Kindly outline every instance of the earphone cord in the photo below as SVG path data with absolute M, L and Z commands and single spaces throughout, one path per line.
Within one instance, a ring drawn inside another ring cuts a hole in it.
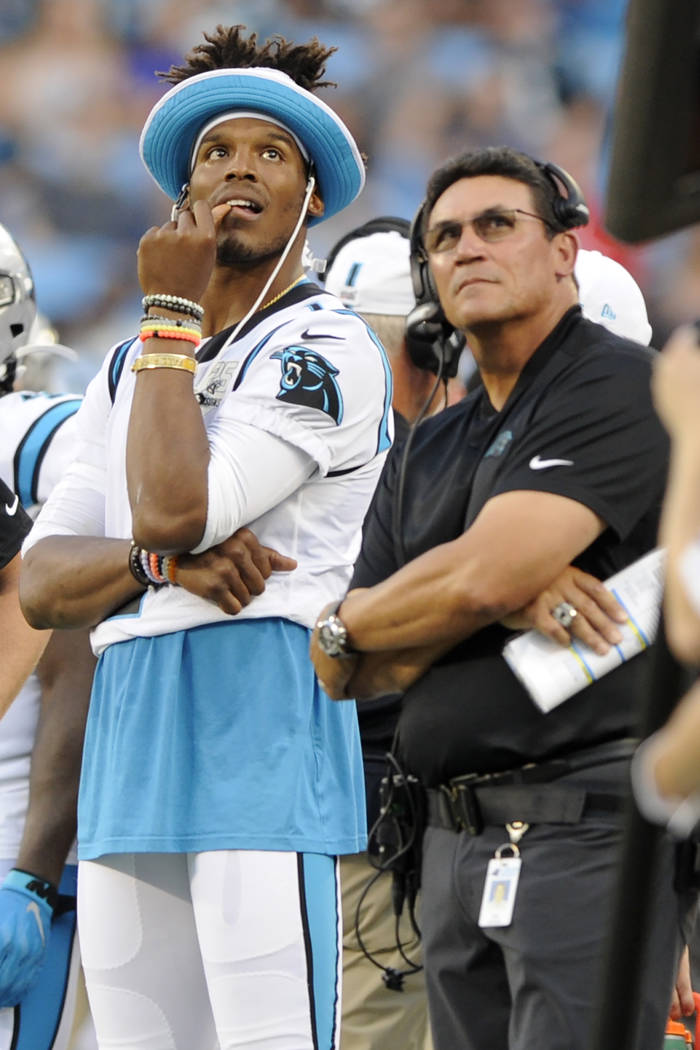
M 308 178 L 304 198 L 298 219 L 293 231 L 276 265 L 256 299 L 248 311 L 235 327 L 233 331 L 221 348 L 222 349 L 234 342 L 237 336 L 264 300 L 267 293 L 281 269 L 302 226 L 315 185 L 315 178 L 311 173 Z
M 364 888 L 357 902 L 354 919 L 355 936 L 363 954 L 374 966 L 383 971 L 388 986 L 392 988 L 391 978 L 398 979 L 399 983 L 396 987 L 400 990 L 403 977 L 417 973 L 423 969 L 423 965 L 412 959 L 405 953 L 400 934 L 400 912 L 395 917 L 395 948 L 409 968 L 403 971 L 396 971 L 378 961 L 368 949 L 361 934 L 361 910 L 368 893 L 382 875 L 392 873 L 391 865 L 400 857 L 413 848 L 415 841 L 416 812 L 412 801 L 410 801 L 413 830 L 411 835 L 391 857 L 377 864 L 370 853 L 367 858 L 376 871 Z M 416 921 L 414 912 L 415 891 L 409 897 L 408 911 L 410 924 L 417 941 L 421 941 L 421 932 Z M 394 754 L 398 739 L 398 728 L 395 732 L 391 748 L 386 757 L 390 764 L 398 775 L 404 776 Z M 382 820 L 381 813 L 369 831 L 368 839 L 371 841 Z
M 377 968 L 387 974 L 387 967 L 376 959 L 365 943 L 361 933 L 360 913 L 366 897 L 368 893 L 382 875 L 388 873 L 383 869 L 378 869 L 365 886 L 358 900 L 355 911 L 354 926 L 356 939 L 365 958 Z M 400 916 L 395 917 L 395 946 L 401 957 L 407 964 L 410 969 L 403 971 L 402 976 L 414 974 L 421 971 L 423 966 L 408 957 L 403 948 L 400 937 Z M 410 912 L 411 926 L 418 940 L 420 940 L 420 932 L 415 921 L 412 906 Z
M 394 499 L 393 530 L 393 537 L 394 551 L 398 567 L 402 567 L 406 561 L 406 554 L 402 527 L 403 519 L 403 507 L 405 482 L 409 455 L 415 434 L 426 415 L 441 382 L 445 382 L 445 400 L 447 396 L 447 378 L 444 374 L 446 361 L 445 347 L 439 339 L 438 344 L 440 357 L 436 381 L 418 415 L 411 426 L 402 450 Z
M 379 969 L 384 970 L 385 968 L 382 963 L 378 962 L 367 948 L 362 937 L 360 930 L 360 912 L 366 896 L 371 888 L 384 873 L 384 869 L 378 869 L 366 884 L 357 902 L 354 921 L 355 931 L 355 935 L 363 955 L 375 966 Z

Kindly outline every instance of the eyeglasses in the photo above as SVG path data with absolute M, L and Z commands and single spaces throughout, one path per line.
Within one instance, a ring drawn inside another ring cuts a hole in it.
M 514 233 L 520 216 L 528 217 L 536 219 L 552 230 L 552 225 L 540 216 L 517 208 L 512 209 L 495 209 L 486 211 L 468 220 L 449 220 L 439 223 L 425 232 L 424 239 L 425 250 L 432 254 L 452 251 L 459 243 L 465 226 L 470 226 L 476 235 L 485 243 L 495 243 L 505 240 Z

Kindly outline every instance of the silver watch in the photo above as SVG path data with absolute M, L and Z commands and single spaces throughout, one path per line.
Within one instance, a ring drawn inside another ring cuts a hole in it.
M 338 602 L 334 609 L 323 618 L 317 621 L 316 626 L 318 633 L 318 645 L 325 654 L 331 657 L 341 657 L 356 652 L 348 645 L 348 632 L 346 626 L 337 614 L 341 602 Z

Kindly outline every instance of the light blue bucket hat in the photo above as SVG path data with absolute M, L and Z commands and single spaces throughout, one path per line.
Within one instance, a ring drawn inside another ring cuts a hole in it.
M 304 146 L 312 160 L 325 210 L 321 217 L 309 217 L 309 226 L 331 217 L 349 205 L 359 194 L 365 182 L 364 164 L 354 139 L 345 124 L 328 105 L 280 71 L 262 67 L 213 70 L 190 77 L 171 88 L 154 106 L 147 119 L 140 137 L 139 150 L 145 166 L 158 185 L 172 200 L 176 200 L 184 183 L 189 180 L 191 152 L 200 130 L 216 116 L 241 109 L 268 116 L 286 126 Z

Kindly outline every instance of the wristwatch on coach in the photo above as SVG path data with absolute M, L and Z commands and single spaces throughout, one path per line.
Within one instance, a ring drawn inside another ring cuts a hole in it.
M 349 646 L 347 628 L 337 613 L 342 603 L 342 598 L 323 618 L 318 620 L 316 624 L 318 645 L 325 654 L 331 657 L 340 657 L 353 654 L 357 652 Z

